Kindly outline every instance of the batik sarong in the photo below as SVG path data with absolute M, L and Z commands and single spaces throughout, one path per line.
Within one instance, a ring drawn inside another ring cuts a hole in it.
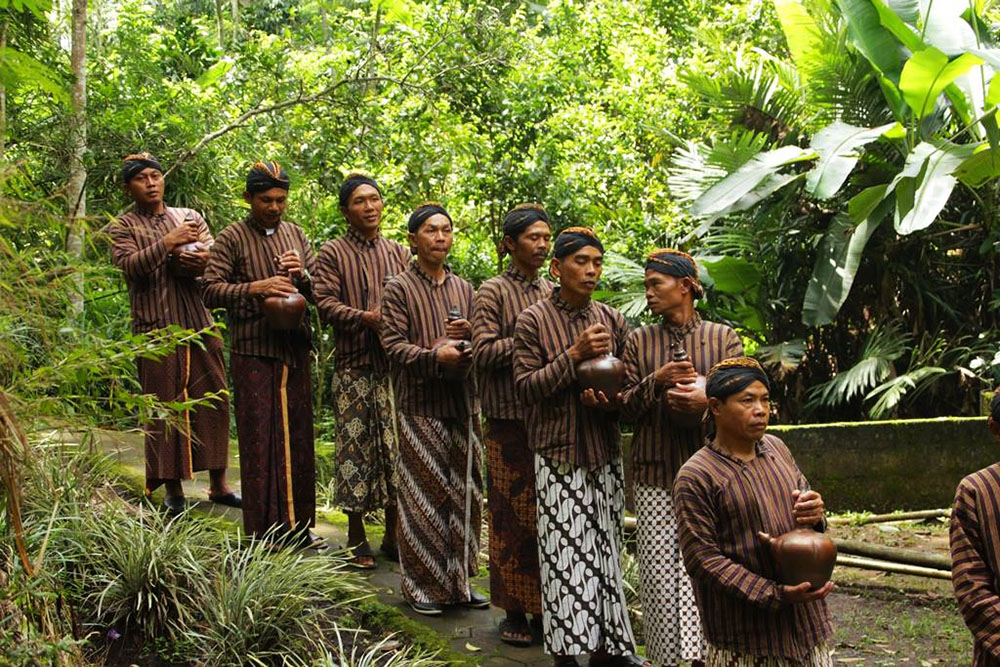
M 489 565 L 491 602 L 495 606 L 508 611 L 535 614 L 541 614 L 541 588 L 538 557 L 537 522 L 535 504 L 535 485 L 534 456 L 528 445 L 527 432 L 522 422 L 517 420 L 489 419 L 486 426 L 487 476 L 487 500 L 489 523 Z
M 333 392 L 338 418 L 336 465 L 336 503 L 346 512 L 369 512 L 395 504 L 395 491 L 393 479 L 396 446 L 394 433 L 390 383 L 387 374 L 367 369 L 345 369 L 334 375 Z
M 206 335 L 202 337 L 203 348 L 195 344 L 178 347 L 160 360 L 138 359 L 138 374 L 142 391 L 164 402 L 181 402 L 204 397 L 209 394 L 217 394 L 218 398 L 210 398 L 207 403 L 162 419 L 156 419 L 145 425 L 145 469 L 147 493 L 151 493 L 166 480 L 192 479 L 194 471 L 225 469 L 228 463 L 229 409 L 221 339 Z
M 557 655 L 577 655 L 602 651 L 612 655 L 635 654 L 635 642 L 629 619 L 623 587 L 620 556 L 623 540 L 624 489 L 620 459 L 596 468 L 589 469 L 553 461 L 536 454 L 535 461 L 539 547 L 539 558 L 541 567 L 544 643 L 546 652 Z
M 236 422 L 239 444 L 244 527 L 248 535 L 262 536 L 273 526 L 278 526 L 280 531 L 302 531 L 313 525 L 315 520 L 315 469 L 311 385 L 307 353 L 303 353 L 294 368 L 277 359 L 236 354 L 231 354 L 231 369 L 233 380 Z
M 402 594 L 407 600 L 420 603 L 455 604 L 469 600 L 469 579 L 477 573 L 482 511 L 482 454 L 480 437 L 476 430 L 477 419 L 441 419 L 398 413 L 399 450 L 396 472 L 399 520 L 397 536 L 399 544 Z
M 659 487 L 636 484 L 635 489 L 635 503 L 637 519 L 637 548 L 644 641 L 646 648 L 646 656 L 657 665 L 673 665 L 702 659 L 704 648 L 699 615 L 690 579 L 684 568 L 678 540 L 678 529 L 670 491 Z
M 833 667 L 834 663 L 827 644 L 823 642 L 812 650 L 808 655 L 801 659 L 778 657 L 763 657 L 738 653 L 707 644 L 705 663 L 707 667 Z

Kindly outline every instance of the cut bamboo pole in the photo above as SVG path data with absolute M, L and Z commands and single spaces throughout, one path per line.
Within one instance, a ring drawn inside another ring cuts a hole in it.
M 952 575 L 949 571 L 933 568 L 921 567 L 899 563 L 895 563 L 842 554 L 838 554 L 836 564 L 840 566 L 851 567 L 931 578 L 950 580 Z
M 866 517 L 851 518 L 843 517 L 833 517 L 828 519 L 829 525 L 841 525 L 848 524 L 863 525 L 871 523 L 877 523 L 901 521 L 946 517 L 950 516 L 950 509 L 936 509 L 932 510 L 924 510 L 874 515 Z
M 897 563 L 950 571 L 952 566 L 950 557 L 943 554 L 931 553 L 910 549 L 892 547 L 853 540 L 833 538 L 839 552 L 859 556 Z

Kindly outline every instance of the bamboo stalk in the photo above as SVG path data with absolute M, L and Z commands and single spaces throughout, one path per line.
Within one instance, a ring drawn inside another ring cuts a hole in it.
M 945 570 L 915 566 L 848 555 L 838 554 L 836 564 L 840 566 L 851 567 L 908 575 L 949 580 L 951 579 L 951 573 Z
M 844 517 L 833 517 L 828 519 L 829 525 L 839 525 L 850 524 L 863 525 L 871 523 L 878 523 L 924 519 L 946 517 L 950 516 L 950 509 L 935 509 L 933 510 L 924 510 L 874 515 L 866 517 L 861 517 L 852 519 Z
M 855 540 L 833 538 L 839 552 L 891 562 L 950 571 L 952 566 L 950 557 L 943 554 L 931 553 L 921 551 L 867 543 Z

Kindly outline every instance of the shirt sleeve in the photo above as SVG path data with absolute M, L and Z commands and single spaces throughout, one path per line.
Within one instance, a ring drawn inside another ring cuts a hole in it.
M 491 283 L 483 284 L 475 298 L 472 315 L 473 349 L 476 365 L 482 370 L 507 367 L 513 364 L 514 341 L 512 337 L 502 338 L 500 334 L 501 330 L 502 302 L 498 288 Z
M 626 341 L 622 359 L 626 372 L 623 387 L 622 418 L 631 423 L 636 423 L 649 411 L 655 408 L 657 402 L 662 395 L 655 383 L 655 370 L 643 376 L 639 364 L 640 355 L 639 346 L 642 330 L 637 328 L 631 332 Z
M 744 354 L 742 342 L 738 334 L 731 328 L 727 328 L 724 358 L 731 358 L 741 356 Z
M 383 347 L 389 359 L 405 368 L 406 372 L 419 377 L 437 377 L 439 368 L 435 351 L 411 343 L 408 336 L 409 318 L 405 291 L 399 281 L 391 281 L 385 288 L 382 301 L 382 321 L 380 335 Z
M 228 234 L 224 231 L 212 247 L 210 252 L 208 265 L 203 276 L 203 299 L 206 305 L 211 308 L 234 308 L 244 304 L 250 299 L 250 283 L 239 283 L 233 282 L 233 272 L 236 259 L 236 253 L 232 239 L 233 234 Z
M 778 611 L 783 604 L 780 586 L 776 582 L 755 573 L 724 555 L 717 541 L 716 515 L 712 497 L 705 480 L 682 470 L 675 481 L 673 488 L 673 497 L 678 525 L 678 535 L 686 571 L 693 578 L 709 585 L 726 595 L 730 595 L 767 610 Z
M 131 226 L 118 219 L 111 227 L 109 231 L 112 241 L 112 263 L 122 271 L 128 281 L 135 281 L 140 280 L 150 275 L 167 260 L 168 251 L 162 237 L 152 244 L 141 248 L 135 238 Z
M 343 280 L 338 258 L 331 242 L 327 242 L 321 247 L 317 261 L 313 287 L 317 307 L 324 322 L 346 331 L 357 331 L 361 329 L 364 310 L 351 307 L 343 303 Z
M 950 521 L 950 546 L 953 565 L 952 583 L 962 617 L 979 645 L 995 657 L 1000 657 L 1000 597 L 995 586 L 996 574 L 990 567 L 983 543 L 974 488 L 964 480 L 958 487 Z
M 546 399 L 570 384 L 575 380 L 575 367 L 566 350 L 560 352 L 548 365 L 543 362 L 545 356 L 541 346 L 539 325 L 535 313 L 526 311 L 518 317 L 515 327 L 514 344 L 514 371 L 515 389 L 521 400 L 532 404 Z

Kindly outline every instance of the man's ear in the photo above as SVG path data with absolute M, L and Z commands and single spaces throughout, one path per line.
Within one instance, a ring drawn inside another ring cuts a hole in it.
M 718 414 L 721 410 L 723 403 L 721 400 L 715 397 L 710 397 L 707 399 L 708 403 L 708 409 L 710 413 L 714 416 Z
M 553 257 L 550 262 L 549 273 L 551 277 L 557 280 L 561 277 L 561 261 L 558 259 Z
M 243 191 L 243 199 L 244 199 L 246 203 L 251 204 L 253 195 L 247 191 Z

